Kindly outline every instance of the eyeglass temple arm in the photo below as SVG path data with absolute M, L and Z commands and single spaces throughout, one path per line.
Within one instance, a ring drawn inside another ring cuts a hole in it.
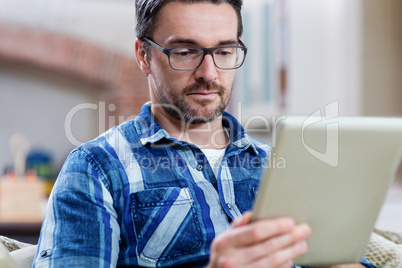
M 163 53 L 167 55 L 169 54 L 169 50 L 164 48 L 150 39 L 145 37 L 144 36 L 144 40 L 152 45 Z

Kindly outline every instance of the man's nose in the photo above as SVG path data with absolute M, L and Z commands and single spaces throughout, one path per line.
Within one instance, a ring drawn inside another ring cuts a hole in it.
M 218 74 L 217 72 L 217 68 L 214 63 L 214 61 L 211 55 L 207 54 L 204 58 L 203 61 L 200 66 L 196 69 L 195 73 L 195 77 L 198 81 L 200 79 L 205 81 L 203 82 L 211 82 L 217 79 Z

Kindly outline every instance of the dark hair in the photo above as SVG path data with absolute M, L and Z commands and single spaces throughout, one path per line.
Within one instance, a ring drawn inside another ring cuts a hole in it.
M 153 33 L 159 11 L 167 4 L 171 2 L 180 2 L 189 4 L 203 2 L 208 2 L 214 4 L 228 3 L 233 7 L 237 15 L 238 19 L 238 28 L 237 37 L 240 37 L 243 31 L 242 17 L 241 16 L 242 0 L 136 0 L 136 34 L 137 38 L 143 40 L 144 37 L 151 37 L 152 33 Z

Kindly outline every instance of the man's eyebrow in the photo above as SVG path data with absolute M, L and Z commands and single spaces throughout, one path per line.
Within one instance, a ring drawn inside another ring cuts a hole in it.
M 172 46 L 177 45 L 184 45 L 199 46 L 199 43 L 192 39 L 181 38 L 178 38 L 170 40 L 167 43 Z M 231 40 L 227 40 L 219 41 L 215 46 L 235 45 L 239 44 L 238 43 L 238 39 L 229 39 Z
M 167 43 L 170 45 L 180 45 L 184 44 L 189 45 L 197 45 L 197 41 L 196 43 L 195 40 L 191 39 L 179 38 L 174 38 L 176 39 L 169 40 Z
M 217 46 L 233 45 L 238 45 L 238 39 L 234 40 L 228 40 L 222 41 L 217 44 Z

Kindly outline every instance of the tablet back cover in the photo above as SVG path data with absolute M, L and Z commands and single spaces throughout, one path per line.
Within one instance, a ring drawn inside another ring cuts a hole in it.
M 279 133 L 271 153 L 271 161 L 281 159 L 282 166 L 269 165 L 261 182 L 253 211 L 253 219 L 292 216 L 297 223 L 308 222 L 312 229 L 312 236 L 308 241 L 309 251 L 293 261 L 298 265 L 327 265 L 345 263 L 359 263 L 383 202 L 388 188 L 395 176 L 402 152 L 402 119 L 390 118 L 335 118 L 329 121 L 313 118 L 292 117 L 280 122 Z

